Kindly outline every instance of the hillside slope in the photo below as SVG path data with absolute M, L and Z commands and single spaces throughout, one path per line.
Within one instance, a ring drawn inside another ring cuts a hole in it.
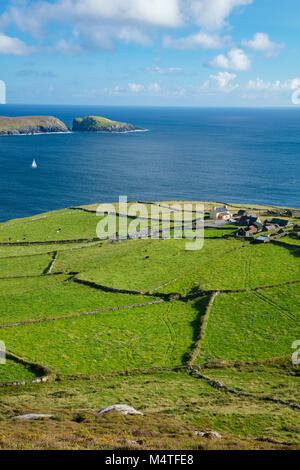
M 134 126 L 132 124 L 121 122 L 111 120 L 103 117 L 95 116 L 88 116 L 83 118 L 75 118 L 73 121 L 73 131 L 88 132 L 130 132 L 136 130 L 143 130 L 142 128 Z
M 14 117 L 0 116 L 0 135 L 8 135 L 29 134 L 61 132 L 67 132 L 69 131 L 66 125 L 56 117 L 48 116 L 28 116 Z
M 95 227 L 102 218 L 96 214 L 97 205 L 66 209 L 0 223 L 0 340 L 6 344 L 7 364 L 0 364 L 0 448 L 77 449 L 289 449 L 299 449 L 300 436 L 299 417 L 300 410 L 299 367 L 292 362 L 293 342 L 300 338 L 299 265 L 300 248 L 298 232 L 291 227 L 280 241 L 257 245 L 234 237 L 238 225 L 229 224 L 220 228 L 206 228 L 203 249 L 194 251 L 185 250 L 186 239 L 142 239 L 98 240 Z M 97 410 L 116 403 L 127 404 L 142 412 L 143 416 L 124 417 L 113 413 L 96 417 Z M 29 423 L 6 419 L 25 413 L 51 414 L 53 418 Z M 269 207 L 253 207 L 262 220 L 268 217 Z M 137 227 L 139 220 L 131 216 L 126 222 Z M 210 430 L 218 431 L 222 438 L 211 437 Z M 123 214 L 117 213 L 116 234 Z M 204 203 L 206 215 L 213 203 Z M 233 207 L 234 212 L 244 206 Z

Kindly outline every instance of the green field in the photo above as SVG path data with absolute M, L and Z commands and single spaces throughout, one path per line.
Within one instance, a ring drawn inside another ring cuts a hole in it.
M 204 266 L 168 285 L 161 290 L 166 293 L 173 292 L 177 292 L 187 295 L 193 288 L 198 287 L 204 290 L 241 289 L 272 285 L 282 282 L 298 280 L 300 277 L 300 270 L 299 263 L 300 249 L 296 248 L 285 247 L 281 245 L 268 244 L 266 245 L 247 245 L 229 253 L 225 253 L 216 260 L 213 259 Z M 220 240 L 220 243 L 229 243 L 229 241 Z M 212 243 L 209 239 L 208 243 Z
M 0 306 L 1 314 L 0 325 L 14 322 L 27 321 L 44 318 L 51 318 L 87 312 L 91 311 L 132 305 L 151 302 L 157 300 L 153 297 L 141 295 L 137 296 L 114 294 L 94 289 L 71 281 L 67 282 L 69 278 L 63 276 L 46 276 L 41 279 L 39 284 L 34 287 L 34 282 L 36 278 L 30 279 L 29 285 L 22 278 L 23 284 L 19 283 L 19 290 L 24 289 L 23 292 L 6 294 L 0 295 Z M 12 285 L 8 286 L 12 289 Z
M 138 442 L 135 448 L 180 449 L 208 449 L 299 448 L 299 410 L 285 403 L 300 404 L 299 385 L 299 366 L 292 363 L 292 343 L 300 338 L 300 297 L 299 242 L 294 233 L 269 244 L 256 245 L 234 237 L 235 226 L 205 229 L 203 249 L 194 251 L 186 250 L 186 239 L 144 239 L 95 241 L 97 224 L 102 219 L 95 214 L 97 204 L 76 209 L 66 209 L 0 224 L 0 337 L 10 354 L 5 364 L 0 364 L 0 389 L 3 397 L 0 406 L 0 448 L 126 449 L 135 447 L 126 441 Z M 95 410 L 114 403 L 127 403 L 145 413 L 141 418 L 121 417 L 113 414 L 101 419 L 94 418 Z M 14 415 L 35 412 L 54 414 L 53 420 L 34 423 L 18 423 L 5 419 Z M 222 433 L 222 441 L 216 441 L 194 435 L 193 430 L 207 431 L 212 429 Z M 120 220 L 136 231 L 141 220 L 117 217 L 116 230 L 118 234 Z M 30 383 L 45 375 L 49 375 L 49 383 Z M 1 386 L 8 382 L 27 382 L 22 386 Z M 260 217 L 264 218 L 267 208 L 259 207 Z M 214 387 L 213 380 L 225 385 L 221 389 Z M 205 203 L 206 212 L 214 203 Z
M 299 286 L 292 285 L 287 287 L 246 293 L 218 294 L 211 311 L 200 354 L 197 363 L 219 360 L 248 360 L 252 361 L 288 355 L 291 351 L 292 342 L 300 335 L 300 323 Z
M 135 290 L 144 292 L 154 290 L 165 292 L 165 289 L 161 286 L 180 276 L 192 276 L 194 270 L 211 262 L 229 251 L 235 250 L 240 246 L 240 242 L 233 240 L 206 240 L 202 249 L 198 251 L 185 251 L 185 240 L 141 240 L 138 242 L 132 241 L 126 242 L 130 247 L 127 252 L 125 243 L 120 248 L 116 247 L 114 255 L 110 258 L 106 257 L 106 253 L 112 253 L 114 247 L 108 246 L 98 251 L 99 269 L 89 269 L 93 263 L 82 265 L 77 264 L 75 270 L 81 271 L 81 267 L 87 269 L 77 277 L 118 289 Z M 70 256 L 67 254 L 60 257 L 60 260 Z M 57 270 L 62 266 L 59 262 Z M 176 290 L 171 290 L 171 292 L 176 292 Z M 105 257 L 108 260 L 104 262 Z M 67 268 L 71 267 L 70 263 Z M 113 261 L 117 259 L 117 263 Z M 134 246 L 136 243 L 136 250 Z
M 33 369 L 28 366 L 28 367 L 21 363 L 17 362 L 12 359 L 8 358 L 5 365 L 0 366 L 0 382 L 23 381 L 29 381 L 36 378 L 37 376 L 36 370 Z
M 63 282 L 71 277 L 67 275 L 54 275 L 52 276 L 44 276 L 26 277 L 16 278 L 0 279 L 0 296 L 10 298 L 10 302 L 13 302 L 13 298 L 15 295 L 17 299 L 19 294 L 23 294 L 42 289 L 44 289 Z M 6 305 L 1 308 L 1 319 L 4 312 L 10 306 Z M 10 297 L 10 293 L 12 296 Z
M 73 319 L 73 318 L 31 325 L 27 325 L 3 329 L 0 337 L 5 341 L 7 348 L 26 359 L 42 364 L 61 374 L 95 374 L 103 372 L 117 371 L 155 366 L 165 366 L 170 367 L 179 365 L 183 363 L 193 344 L 198 317 L 205 312 L 200 308 L 206 304 L 198 301 L 185 305 L 175 302 L 171 304 L 160 304 L 113 312 L 105 312 Z
M 43 255 L 27 258 L 28 257 L 0 258 L 0 278 L 14 277 L 23 276 L 23 277 L 30 276 L 38 276 L 42 275 L 49 265 L 52 259 L 53 255 L 47 254 L 41 254 Z

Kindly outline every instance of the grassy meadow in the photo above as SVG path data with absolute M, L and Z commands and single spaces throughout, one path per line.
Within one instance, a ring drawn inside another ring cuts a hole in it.
M 300 299 L 299 242 L 297 233 L 291 230 L 283 239 L 266 244 L 257 245 L 234 237 L 237 227 L 232 224 L 217 228 L 205 228 L 203 249 L 194 251 L 186 250 L 186 239 L 160 239 L 96 240 L 96 227 L 100 220 L 96 205 L 67 209 L 0 223 L 0 338 L 9 353 L 5 364 L 0 364 L 0 449 L 264 449 L 300 449 L 299 409 L 289 404 L 300 405 L 299 384 L 299 366 L 292 363 L 292 343 L 300 338 Z M 142 417 L 126 417 L 113 413 L 96 418 L 95 411 L 115 403 L 129 404 L 143 413 Z M 117 217 L 116 235 L 122 223 L 134 230 L 149 227 L 149 223 L 131 217 Z M 26 422 L 7 419 L 16 415 L 35 412 L 54 415 L 51 419 Z M 273 208 L 235 205 L 233 211 L 243 208 L 257 212 L 263 220 Z M 146 205 L 162 212 L 159 230 L 166 227 L 164 202 Z M 223 439 L 217 440 L 194 432 L 218 431 Z M 209 210 L 216 203 L 204 203 L 207 219 Z M 124 208 L 114 203 L 115 210 L 121 215 Z M 196 215 L 191 212 L 189 225 Z M 171 221 L 177 235 L 176 221 Z M 44 377 L 44 382 L 32 383 Z

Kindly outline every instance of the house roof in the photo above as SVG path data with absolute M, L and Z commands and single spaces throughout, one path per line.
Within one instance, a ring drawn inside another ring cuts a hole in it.
M 261 241 L 265 241 L 269 239 L 267 236 L 262 236 L 262 235 L 258 237 L 257 236 L 256 240 Z
M 261 223 L 257 221 L 253 224 L 253 225 L 257 227 L 257 228 L 261 228 L 262 227 L 262 223 Z
M 219 208 L 215 208 L 215 212 L 224 213 L 229 213 L 229 210 L 225 207 L 221 207 Z
M 275 223 L 279 225 L 284 226 L 288 225 L 289 221 L 284 219 L 274 218 L 271 221 L 271 223 Z

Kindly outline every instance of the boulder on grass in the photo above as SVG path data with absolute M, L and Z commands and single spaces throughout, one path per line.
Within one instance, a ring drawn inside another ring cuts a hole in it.
M 50 418 L 53 416 L 49 414 L 39 414 L 31 413 L 33 414 L 28 414 L 16 416 L 11 418 L 11 419 L 28 420 L 35 419 Z
M 144 414 L 136 410 L 132 407 L 127 405 L 121 404 L 117 404 L 115 405 L 111 405 L 96 412 L 96 415 L 101 415 L 110 411 L 112 411 L 114 410 L 118 412 L 123 415 L 128 415 L 126 414 L 135 415 L 142 415 Z

